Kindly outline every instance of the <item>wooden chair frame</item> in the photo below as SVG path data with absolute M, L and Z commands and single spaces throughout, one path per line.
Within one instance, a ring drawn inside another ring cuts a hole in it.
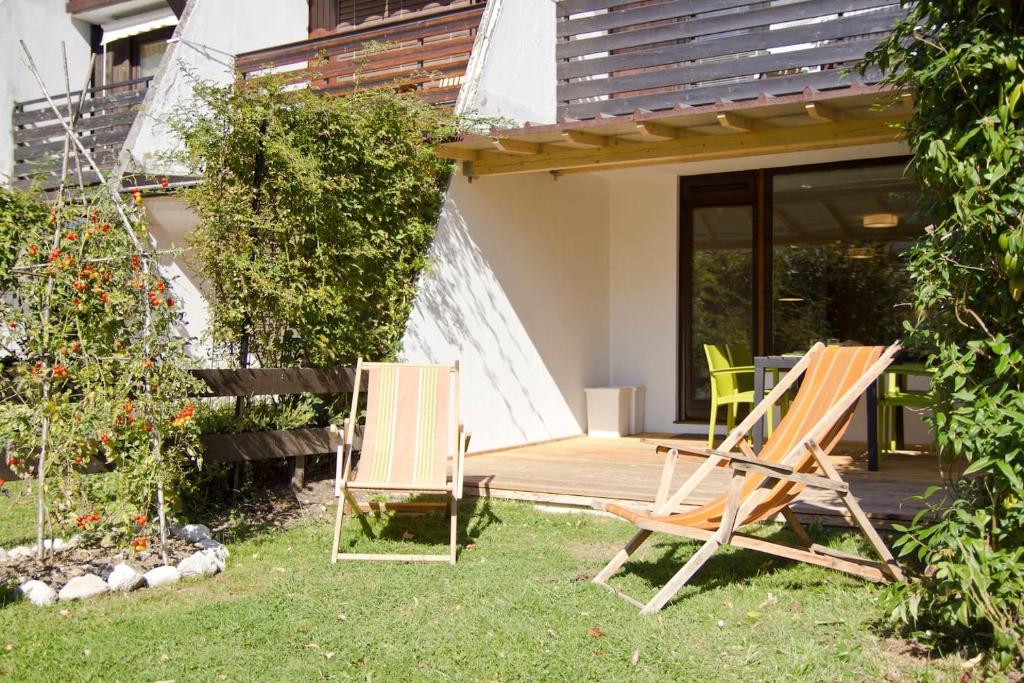
M 451 480 L 443 487 L 412 487 L 405 485 L 394 485 L 384 482 L 360 483 L 353 480 L 353 448 L 358 407 L 363 370 L 375 366 L 391 365 L 386 363 L 366 363 L 359 359 L 356 368 L 352 403 L 349 416 L 344 422 L 340 430 L 334 424 L 330 428 L 332 447 L 337 454 L 335 494 L 338 498 L 338 504 L 331 555 L 332 564 L 342 560 L 348 561 L 447 562 L 455 565 L 457 558 L 458 501 L 463 497 L 464 460 L 470 437 L 459 419 L 460 409 L 459 365 L 457 361 L 452 365 L 418 364 L 402 364 L 408 367 L 435 367 L 449 370 L 455 375 L 455 392 L 453 420 L 457 422 L 457 450 L 453 458 Z M 346 513 L 358 515 L 365 533 L 373 535 L 365 515 L 372 511 L 393 511 L 397 513 L 421 514 L 426 511 L 447 508 L 449 517 L 449 552 L 445 554 L 373 554 L 340 552 L 342 534 Z M 397 491 L 411 493 L 442 494 L 447 497 L 445 502 L 415 502 L 359 503 L 352 494 L 353 490 L 372 491 Z
M 729 435 L 719 448 L 702 450 L 674 444 L 661 444 L 668 452 L 655 500 L 654 513 L 662 516 L 671 514 L 716 466 L 728 466 L 732 470 L 725 509 L 717 530 L 710 530 L 651 519 L 639 519 L 635 523 L 640 529 L 592 580 L 640 609 L 643 614 L 652 614 L 664 607 L 722 545 L 730 545 L 842 571 L 876 582 L 903 581 L 904 577 L 896 561 L 845 482 L 829 461 L 820 444 L 834 425 L 889 364 L 900 347 L 896 344 L 890 346 L 815 424 L 804 439 L 790 450 L 778 464 L 756 458 L 744 437 L 754 425 L 806 371 L 812 359 L 825 348 L 821 343 L 815 345 Z M 783 507 L 781 513 L 804 547 L 793 547 L 740 533 L 736 530 L 771 491 L 767 488 L 782 480 L 791 481 L 807 487 L 832 491 L 839 497 L 881 561 L 875 561 L 815 544 L 789 505 Z M 642 603 L 606 583 L 654 532 L 658 532 L 705 542 L 684 565 L 647 603 Z M 707 458 L 673 495 L 669 492 L 677 458 L 681 451 Z M 824 475 L 796 472 L 790 464 L 805 451 L 809 452 Z M 748 472 L 766 477 L 744 500 L 740 495 Z M 738 446 L 742 454 L 728 452 Z

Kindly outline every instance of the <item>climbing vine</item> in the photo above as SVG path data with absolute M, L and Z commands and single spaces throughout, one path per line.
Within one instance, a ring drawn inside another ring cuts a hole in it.
M 896 620 L 956 637 L 962 642 L 990 641 L 1004 666 L 1024 658 L 1024 439 L 1024 131 L 1024 4 L 1002 0 L 920 0 L 908 4 L 910 14 L 868 58 L 890 74 L 887 82 L 913 94 L 915 104 L 905 132 L 913 155 L 911 164 L 923 190 L 924 210 L 936 221 L 910 253 L 910 269 L 919 319 L 913 333 L 919 343 L 934 350 L 929 360 L 938 401 L 932 419 L 950 486 L 925 492 L 936 508 L 919 516 L 896 542 L 903 556 L 920 561 L 920 579 L 891 589 L 887 601 Z

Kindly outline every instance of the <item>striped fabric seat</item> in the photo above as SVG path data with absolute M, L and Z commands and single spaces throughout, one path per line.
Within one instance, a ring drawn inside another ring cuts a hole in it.
M 386 560 L 408 562 L 455 562 L 457 557 L 457 527 L 458 501 L 462 497 L 463 467 L 469 436 L 459 422 L 459 363 L 451 365 L 364 362 L 360 359 L 356 367 L 350 415 L 341 428 L 331 427 L 332 440 L 337 453 L 336 494 L 339 498 L 331 558 L 333 563 L 342 560 Z M 372 534 L 364 515 L 369 511 L 422 511 L 446 508 L 449 512 L 449 552 L 445 554 L 375 554 L 345 552 L 342 543 L 344 520 L 348 513 L 358 515 L 366 532 Z M 362 502 L 353 497 L 354 492 L 379 491 L 389 493 L 442 494 L 448 499 L 444 502 L 412 501 Z M 366 407 L 362 441 L 358 463 L 354 455 L 356 425 L 364 374 L 366 378 Z
M 360 458 L 355 477 L 356 485 L 388 484 L 394 486 L 443 489 L 447 484 L 447 459 L 452 454 L 449 416 L 451 407 L 450 368 L 439 366 L 424 366 L 368 363 L 363 365 L 367 372 L 367 415 Z

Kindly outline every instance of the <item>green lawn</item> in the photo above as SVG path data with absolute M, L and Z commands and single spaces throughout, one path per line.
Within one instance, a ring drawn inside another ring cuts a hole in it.
M 587 580 L 631 533 L 629 525 L 601 517 L 537 512 L 530 504 L 469 500 L 462 515 L 464 547 L 458 565 L 329 564 L 330 520 L 305 521 L 285 532 L 240 532 L 232 543 L 228 572 L 214 578 L 43 609 L 21 602 L 0 607 L 0 677 L 4 680 L 190 681 L 251 680 L 496 680 L 507 681 L 660 680 L 785 681 L 952 680 L 959 674 L 956 659 L 927 662 L 900 654 L 899 644 L 882 639 L 872 627 L 878 616 L 875 587 L 837 573 L 772 559 L 746 551 L 722 551 L 661 615 L 650 619 Z M 352 525 L 359 551 L 442 552 L 443 531 L 437 517 L 376 522 L 383 538 L 370 541 Z M 662 540 L 619 575 L 615 584 L 636 596 L 650 596 L 696 546 Z M 27 536 L 3 516 L 26 518 L 24 505 L 0 500 L 0 546 Z M 821 541 L 849 548 L 851 535 L 819 532 Z M 770 526 L 764 533 L 786 533 Z

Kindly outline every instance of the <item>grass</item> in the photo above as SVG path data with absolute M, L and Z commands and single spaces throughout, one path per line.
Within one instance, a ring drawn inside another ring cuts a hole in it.
M 875 632 L 877 587 L 828 570 L 785 562 L 746 551 L 722 550 L 660 615 L 650 619 L 587 580 L 631 533 L 629 525 L 601 517 L 543 513 L 526 504 L 470 499 L 461 518 L 463 548 L 458 565 L 329 564 L 330 520 L 304 521 L 286 532 L 241 532 L 232 543 L 228 572 L 214 578 L 47 608 L 17 602 L 0 608 L 0 679 L 36 681 L 69 680 L 137 681 L 440 680 L 528 681 L 639 680 L 777 681 L 952 680 L 958 675 L 953 659 L 927 663 L 900 654 Z M 444 526 L 437 517 L 375 520 L 378 539 L 369 539 L 353 523 L 349 551 L 443 552 Z M 662 539 L 619 574 L 614 584 L 636 596 L 649 596 L 697 546 Z M 27 535 L 5 516 L 32 519 L 16 506 L 0 501 L 0 546 Z M 852 535 L 818 531 L 819 541 L 850 549 Z M 786 534 L 773 526 L 765 534 Z

